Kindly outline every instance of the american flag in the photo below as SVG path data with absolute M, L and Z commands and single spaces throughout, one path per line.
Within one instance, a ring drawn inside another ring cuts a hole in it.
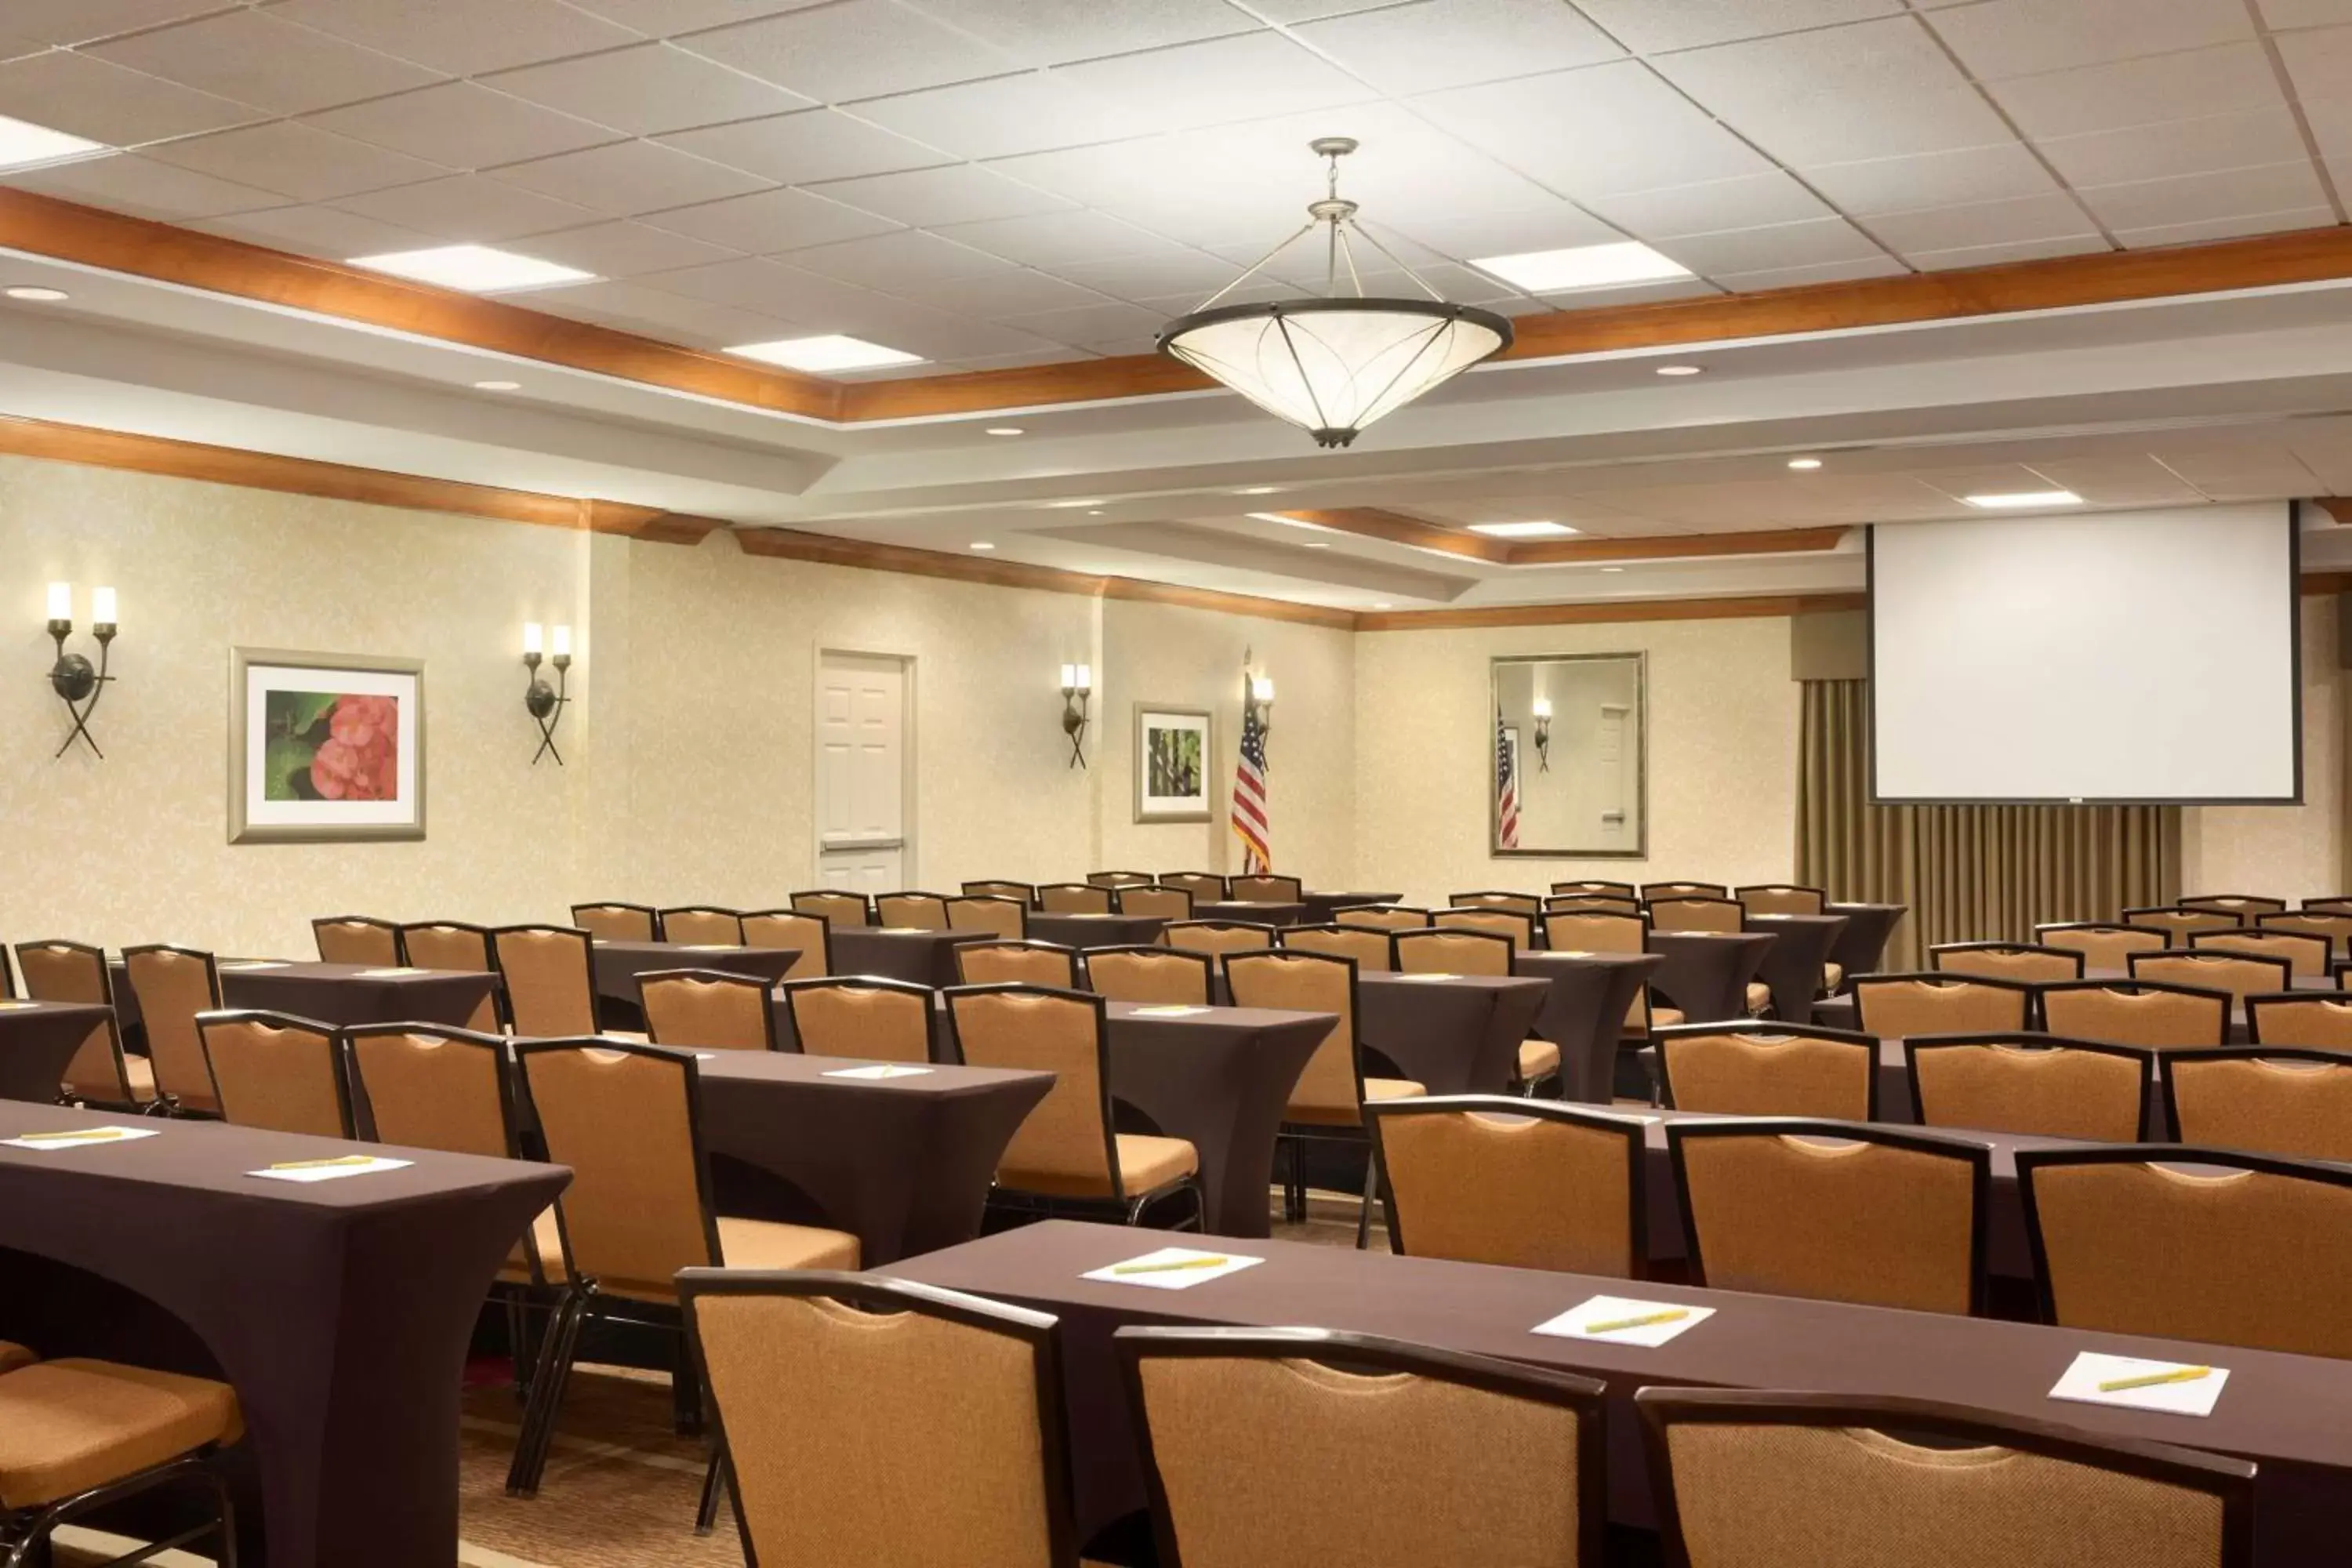
M 1496 721 L 1496 757 L 1497 848 L 1517 849 L 1518 846 L 1518 810 L 1510 738 L 1498 708 Z
M 1230 817 L 1233 831 L 1243 845 L 1244 875 L 1260 875 L 1272 871 L 1269 810 L 1265 778 L 1266 768 L 1265 734 L 1252 692 L 1252 683 L 1245 667 L 1243 678 L 1244 721 Z

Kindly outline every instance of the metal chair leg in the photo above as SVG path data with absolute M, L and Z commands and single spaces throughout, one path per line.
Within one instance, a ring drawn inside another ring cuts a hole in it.
M 581 1324 L 589 1309 L 585 1291 L 570 1292 L 549 1329 L 532 1380 L 531 1394 L 505 1489 L 509 1496 L 532 1497 L 536 1494 L 576 1346 Z
M 1369 1246 L 1370 1217 L 1378 1188 L 1379 1173 L 1379 1161 L 1375 1152 L 1368 1151 L 1366 1175 L 1355 1245 L 1358 1250 L 1367 1250 Z
M 722 1452 L 715 1443 L 706 1471 L 698 1504 L 695 1529 L 698 1535 L 709 1535 L 715 1525 L 722 1478 Z

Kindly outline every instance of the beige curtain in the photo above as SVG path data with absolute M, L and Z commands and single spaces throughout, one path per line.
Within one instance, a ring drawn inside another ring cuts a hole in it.
M 1924 968 L 1928 946 L 1958 941 L 2029 940 L 2037 922 L 2116 919 L 2122 908 L 2165 903 L 2177 896 L 2179 823 L 2174 808 L 1937 805 L 1877 806 L 1868 801 L 1868 685 L 1864 680 L 1803 681 L 1796 856 L 1799 881 L 1826 889 L 1832 899 L 1904 903 L 1911 912 L 1895 931 L 1883 962 L 1888 970 Z

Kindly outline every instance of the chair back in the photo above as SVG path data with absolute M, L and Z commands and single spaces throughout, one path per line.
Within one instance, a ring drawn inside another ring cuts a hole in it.
M 1087 873 L 1085 884 L 1112 889 L 1134 885 L 1147 885 L 1156 880 L 1151 875 L 1137 871 L 1105 870 Z
M 1744 930 L 1747 910 L 1741 903 L 1726 898 L 1689 895 L 1654 899 L 1646 905 L 1654 931 L 1736 933 Z
M 2326 913 L 2352 913 L 2352 894 L 2304 898 L 2297 906 L 2301 911 Z
M 399 927 L 393 922 L 365 916 L 351 915 L 316 919 L 311 923 L 320 962 L 377 967 L 396 967 L 403 963 Z
M 2161 951 L 2172 945 L 2170 933 L 2152 927 L 2101 922 L 2042 923 L 2034 928 L 2035 942 L 2041 945 L 2082 952 L 2088 967 L 2122 971 L 2127 969 L 2129 957 L 2136 952 Z
M 2244 1002 L 2248 1038 L 2252 1043 L 2335 1050 L 2352 1050 L 2352 995 L 2333 995 L 2324 993 L 2305 991 L 2267 995 L 2250 995 Z
M 1788 914 L 1816 916 L 1825 913 L 1827 901 L 1824 890 L 1819 888 L 1784 884 L 1769 884 L 1737 888 L 1734 896 L 1749 914 Z
M 1103 1000 L 1099 995 L 1021 984 L 964 986 L 947 991 L 949 1026 L 960 1059 L 971 1066 L 1052 1072 L 1054 1086 L 1029 1112 L 998 1160 L 997 1183 L 1011 1189 L 1066 1197 L 1124 1199 L 1112 1131 Z
M 261 1010 L 201 1013 L 195 1020 L 223 1120 L 237 1125 L 335 1139 L 352 1139 L 353 1131 L 338 1033 L 334 1026 Z
M 161 943 L 123 949 L 126 977 L 140 1005 L 157 1092 L 188 1109 L 216 1113 L 220 1109 L 195 1019 L 199 1014 L 221 1010 L 223 1005 L 215 958 L 209 953 Z
M 1020 900 L 1000 895 L 968 895 L 944 900 L 948 927 L 950 931 L 974 931 L 987 932 L 1004 940 L 1017 942 L 1026 939 L 1027 904 Z
M 2190 932 L 2188 940 L 2191 952 L 2218 951 L 2286 961 L 2294 979 L 2324 979 L 2329 973 L 2331 944 L 2326 935 L 2271 929 Z
M 517 1040 L 513 1049 L 525 1095 L 551 1161 L 572 1168 L 572 1179 L 557 1202 L 566 1256 L 575 1275 L 593 1278 L 605 1294 L 660 1303 L 674 1302 L 678 1270 L 718 1264 L 722 1258 L 709 1202 L 709 1175 L 700 1141 L 697 1070 L 694 1057 L 663 1047 L 593 1039 Z
M 1034 906 L 1036 891 L 1034 884 L 1002 879 L 963 881 L 960 889 L 965 896 L 991 896 L 1013 898 L 1027 908 Z
M 56 939 L 16 944 L 16 956 L 29 999 L 98 1005 L 110 1009 L 108 1016 L 94 1025 L 68 1063 L 61 1086 L 68 1097 L 127 1105 L 138 1102 L 121 1047 L 111 974 L 103 951 L 96 946 Z
M 824 918 L 832 928 L 868 926 L 874 922 L 869 900 L 863 895 L 835 889 L 825 889 L 795 892 L 788 899 L 790 908 L 796 912 Z
M 2072 1328 L 2211 1342 L 2307 1355 L 2352 1357 L 2352 1171 L 2264 1154 L 2163 1144 L 2017 1151 L 2014 1163 L 2033 1248 L 2045 1321 Z
M 1123 888 L 1116 890 L 1117 911 L 1125 915 L 1174 921 L 1189 921 L 1192 916 L 1193 894 L 1181 888 L 1153 886 Z
M 1857 1018 L 1863 1031 L 1889 1039 L 1911 1035 L 2024 1030 L 2031 1027 L 2034 990 L 2021 982 L 1980 976 L 1958 977 L 1940 973 L 1857 975 L 1853 983 Z
M 2250 1568 L 2253 1561 L 2254 1467 L 2239 1460 L 2149 1443 L 2101 1438 L 2041 1420 L 2008 1420 L 1964 1406 L 1835 1394 L 1705 1391 L 1649 1386 L 1636 1392 L 1665 1561 L 1681 1564 L 1806 1564 L 1817 1568 L 1937 1563 L 1983 1568 L 2032 1560 L 2150 1568 Z
M 1212 954 L 1265 951 L 1273 949 L 1276 932 L 1275 926 L 1243 922 L 1195 921 L 1171 923 L 1162 928 L 1162 941 L 1166 946 L 1181 951 Z
M 2352 913 L 2315 910 L 2308 908 L 2292 912 L 2263 914 L 2258 917 L 2258 929 L 2263 931 L 2276 931 L 2317 936 L 2327 942 L 2332 959 L 2340 960 L 2352 955 Z
M 1738 1116 L 1796 1117 L 1862 1121 L 1877 1121 L 1878 1040 L 1871 1035 L 1811 1026 L 1700 1023 L 1654 1030 L 1664 1104 L 1677 1110 Z
M 1626 881 L 1591 879 L 1552 882 L 1549 890 L 1553 894 L 1599 893 L 1637 900 L 1639 896 L 1636 884 Z
M 2043 945 L 1994 942 L 1946 943 L 1929 948 L 1931 967 L 1936 973 L 2011 980 L 2031 984 L 2080 979 L 2084 966 L 2084 954 L 2081 950 Z
M 1458 892 L 1449 895 L 1449 907 L 1457 910 L 1492 910 L 1510 911 L 1528 917 L 1532 921 L 1541 915 L 1543 900 L 1537 895 L 1508 891 L 1484 891 Z
M 1583 951 L 1619 953 L 1645 952 L 1651 926 L 1647 918 L 1638 913 L 1594 910 L 1555 913 L 1547 917 L 1548 942 L 1553 952 Z
M 2168 1118 L 2181 1142 L 2341 1163 L 2352 1162 L 2352 1052 L 2257 1047 L 2175 1053 L 2166 1058 L 2165 1089 Z
M 2252 927 L 2264 915 L 2284 911 L 2288 906 L 2284 899 L 2259 895 L 2221 894 L 2183 897 L 2176 900 L 2175 907 L 2186 910 L 2214 910 L 2236 915 L 2243 925 Z
M 1300 902 L 1303 898 L 1303 884 L 1300 878 L 1271 874 L 1239 875 L 1228 879 L 1229 899 L 1239 902 L 1281 904 Z
M 953 950 L 959 978 L 963 985 L 1021 984 L 1065 991 L 1077 989 L 1076 957 L 1074 949 L 1043 942 L 1003 941 L 961 943 Z
M 1361 1121 L 1362 1089 L 1355 963 L 1349 958 L 1302 952 L 1232 952 L 1222 958 L 1228 993 L 1236 1006 L 1334 1014 L 1334 1025 L 1314 1052 L 1291 1091 L 1287 1120 L 1354 1126 Z
M 1170 872 L 1161 874 L 1158 879 L 1158 885 L 1186 891 L 1195 903 L 1224 901 L 1228 895 L 1227 880 L 1222 875 L 1202 872 Z
M 876 895 L 874 904 L 877 924 L 885 929 L 915 930 L 942 931 L 950 929 L 947 900 L 940 894 L 912 890 Z
M 1067 914 L 1108 914 L 1113 912 L 1113 892 L 1111 887 L 1089 883 L 1041 885 L 1037 890 L 1039 909 L 1044 912 Z
M 1666 881 L 1643 884 L 1640 889 L 1640 896 L 1644 904 L 1663 899 L 1699 897 L 1722 899 L 1728 896 L 1728 888 L 1723 884 L 1692 881 Z
M 832 973 L 829 920 L 822 915 L 782 910 L 746 913 L 742 918 L 743 942 L 750 947 L 793 951 L 798 954 L 782 978 L 789 980 L 820 977 Z
M 1432 929 L 1390 933 L 1396 970 L 1407 973 L 1507 976 L 1513 973 L 1514 945 L 1508 935 L 1476 929 Z
M 697 1367 L 713 1403 L 745 1561 L 774 1564 L 835 1563 L 954 1563 L 962 1568 L 1076 1568 L 1055 1321 L 1043 1314 L 912 1283 L 864 1275 L 694 1268 L 678 1282 Z M 919 1496 L 875 1479 L 883 1473 L 919 1479 Z
M 1210 954 L 1151 946 L 1125 946 L 1087 950 L 1080 958 L 1087 988 L 1109 1000 L 1150 1005 L 1210 1005 L 1215 963 Z
M 611 901 L 572 905 L 570 910 L 572 926 L 599 940 L 647 942 L 658 940 L 658 912 L 651 906 Z
M 679 945 L 744 946 L 743 916 L 740 911 L 710 907 L 684 907 L 659 910 L 658 921 L 663 941 Z
M 1453 907 L 1433 912 L 1431 923 L 1433 928 L 1483 932 L 1506 937 L 1515 953 L 1533 947 L 1538 916 L 1500 907 Z
M 876 976 L 836 976 L 786 983 L 782 986 L 801 1050 L 811 1055 L 919 1064 L 931 1061 L 934 994 L 929 987 Z
M 496 966 L 488 929 L 462 922 L 435 921 L 406 924 L 400 928 L 400 943 L 407 963 L 417 967 L 468 973 L 495 973 Z M 478 1033 L 496 1034 L 500 1028 L 501 999 L 496 988 L 477 1005 L 466 1026 Z
M 1379 931 L 1332 924 L 1282 928 L 1277 943 L 1282 950 L 1327 953 L 1349 958 L 1355 962 L 1359 973 L 1389 972 L 1394 968 L 1390 933 Z
M 2165 906 L 2125 910 L 2122 913 L 2123 923 L 2165 931 L 2173 945 L 2179 945 L 2191 931 L 2238 929 L 2244 923 L 2237 913 L 2226 910 Z
M 523 1037 L 563 1037 L 595 1034 L 598 1027 L 592 939 L 589 930 L 541 926 L 500 927 L 491 933 L 493 955 L 503 984 L 514 1034 Z
M 1643 908 L 1634 896 L 1607 893 L 1566 893 L 1548 896 L 1544 900 L 1544 910 L 1547 915 L 1591 910 L 1620 913 L 1639 916 Z
M 1625 1279 L 1643 1277 L 1647 1258 L 1644 1131 L 1641 1122 L 1585 1109 L 1504 1096 L 1449 1096 L 1370 1103 L 1364 1110 L 1388 1188 L 1387 1214 L 1392 1251 L 1402 1254 Z
M 1140 1430 L 1160 1563 L 1209 1568 L 1265 1564 L 1346 1563 L 1351 1568 L 1429 1568 L 1434 1564 L 1544 1564 L 1548 1568 L 1600 1568 L 1604 1553 L 1606 1496 L 1601 1383 L 1570 1374 L 1326 1330 L 1126 1329 L 1112 1338 Z M 1496 1484 L 1498 1457 L 1540 1484 Z M 1338 1496 L 1324 1489 L 1339 1477 L 1357 1478 Z
M 2231 998 L 2228 993 L 2133 978 L 2127 981 L 2081 981 L 2043 986 L 2040 997 L 2044 1028 L 2050 1033 L 2072 1038 L 2144 1047 L 2159 1050 L 2220 1047 L 2228 1041 Z
M 2155 1077 L 2154 1058 L 2147 1049 L 2024 1031 L 1907 1037 L 1904 1043 L 1914 1121 L 1925 1126 L 2120 1142 L 2137 1142 L 2147 1135 L 2148 1090 Z
M 508 1069 L 508 1042 L 495 1036 L 414 1023 L 362 1025 L 346 1030 L 347 1053 L 360 1135 L 383 1143 L 493 1158 L 517 1158 L 520 1150 L 512 1081 Z
M 2132 955 L 2128 967 L 2132 979 L 2227 993 L 2239 1004 L 2251 994 L 2288 992 L 2294 977 L 2288 958 L 2221 952 L 2210 948 Z
M 717 971 L 685 969 L 639 973 L 635 980 L 649 1037 L 655 1044 L 684 1049 L 772 1050 L 777 1047 L 769 983 L 760 977 Z
M 1668 1122 L 1665 1134 L 1681 1187 L 1693 1281 L 1713 1288 L 1960 1314 L 1977 1311 L 1983 1300 L 1985 1221 L 1990 1186 L 1990 1149 L 1985 1145 L 1854 1122 L 1792 1120 Z
M 1432 922 L 1430 912 L 1425 910 L 1399 906 L 1357 906 L 1335 911 L 1332 922 L 1343 926 L 1372 930 L 1397 931 L 1427 928 Z

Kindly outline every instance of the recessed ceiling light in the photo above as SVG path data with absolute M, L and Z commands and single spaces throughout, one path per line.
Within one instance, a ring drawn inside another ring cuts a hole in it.
M 1532 293 L 1556 292 L 1690 277 L 1692 271 L 1643 243 L 1627 241 L 1471 259 L 1471 266 Z
M 991 437 L 1019 437 L 1025 434 L 1024 427 L 1013 426 L 992 426 L 984 429 L 984 434 Z
M 1394 608 L 1391 602 L 1374 602 L 1371 605 L 1372 610 L 1383 611 Z
M 495 392 L 508 392 L 520 390 L 520 383 L 511 380 L 501 380 L 494 379 L 476 382 L 472 384 L 476 389 Z
M 1104 510 L 1100 509 L 1089 509 L 1087 515 L 1093 516 L 1101 516 L 1106 515 Z
M 436 285 L 476 293 L 500 292 L 594 280 L 594 274 L 538 258 L 479 245 L 463 244 L 351 258 L 351 265 Z
M 1817 458 L 1797 458 L 1789 460 L 1787 467 L 1793 470 L 1805 471 L 1817 470 L 1822 467 L 1822 460 Z
M 1622 566 L 1613 565 L 1605 565 L 1601 568 L 1601 572 L 1610 574 L 1621 573 L 1625 570 Z
M 1102 498 L 1091 499 L 1065 500 L 1047 503 L 1050 508 L 1060 510 L 1094 508 L 1103 505 Z
M 1565 536 L 1580 532 L 1573 528 L 1549 520 L 1473 524 L 1468 526 L 1472 531 L 1493 537 L 1510 539 Z
M 30 302 L 54 302 L 66 300 L 70 297 L 65 290 L 47 286 L 10 286 L 4 290 L 7 298 Z
M 1695 376 L 1703 374 L 1704 367 L 1691 364 L 1673 364 L 1656 367 L 1655 374 L 1661 376 L 1678 377 Z
M 1331 547 L 1328 542 L 1302 542 L 1302 548 L 1313 550 L 1326 550 Z
M 2081 504 L 2082 497 L 2064 489 L 2034 491 L 1973 494 L 1962 498 L 1969 505 L 1990 510 L 2042 508 Z
M 982 541 L 975 541 L 971 543 L 969 548 L 973 551 L 980 552 L 988 552 L 992 551 L 997 547 L 992 542 Z
M 1246 496 L 1255 496 L 1277 493 L 1280 487 L 1275 486 L 1254 486 L 1236 489 L 1235 494 Z
M 16 119 L 0 116 L 0 167 L 13 168 L 71 158 L 110 150 L 106 144 Z
M 735 346 L 727 353 L 806 372 L 848 371 L 922 363 L 922 356 L 842 335 L 824 335 Z

